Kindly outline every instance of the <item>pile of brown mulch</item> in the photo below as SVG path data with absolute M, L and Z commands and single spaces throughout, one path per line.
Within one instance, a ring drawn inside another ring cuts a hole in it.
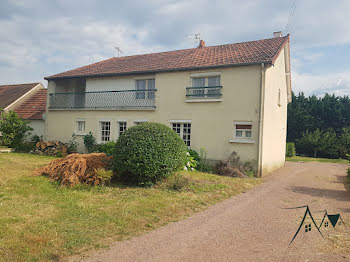
M 96 172 L 97 169 L 110 169 L 112 164 L 112 158 L 103 153 L 93 153 L 91 154 L 71 154 L 63 158 L 57 159 L 52 161 L 47 165 L 37 169 L 34 171 L 34 175 L 38 176 L 43 175 L 47 176 L 53 181 L 59 181 L 62 186 L 68 186 L 72 187 L 80 183 L 84 184 L 97 185 L 103 184 L 103 178 L 99 176 Z

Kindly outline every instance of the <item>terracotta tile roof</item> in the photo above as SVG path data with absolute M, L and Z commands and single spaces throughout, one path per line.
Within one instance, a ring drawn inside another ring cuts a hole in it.
M 46 80 L 55 79 L 81 77 L 93 77 L 102 76 L 121 75 L 143 73 L 151 73 L 169 71 L 175 71 L 195 69 L 245 65 L 262 63 L 273 64 L 275 59 L 278 55 L 283 47 L 289 40 L 289 35 L 284 37 L 279 37 L 254 41 L 231 44 L 188 49 L 140 55 L 120 57 L 116 57 L 96 63 L 58 74 L 50 76 L 45 78 Z
M 30 84 L 26 84 L 6 85 L 0 85 L 0 108 L 4 109 L 5 108 L 14 102 L 33 88 L 39 84 L 40 83 L 28 83 Z
M 42 116 L 44 112 L 45 114 L 46 108 L 46 98 L 47 90 L 45 89 L 40 89 L 26 101 L 17 108 L 16 107 L 15 111 L 21 118 L 29 120 L 43 120 Z

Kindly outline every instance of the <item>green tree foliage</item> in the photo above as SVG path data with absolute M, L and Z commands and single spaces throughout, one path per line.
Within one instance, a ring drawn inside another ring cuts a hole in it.
M 339 158 L 339 152 L 340 147 L 339 140 L 335 132 L 331 130 L 325 131 L 318 129 L 314 130 L 316 131 L 310 132 L 312 131 L 307 131 L 303 134 L 301 138 L 296 140 L 296 148 L 297 152 L 305 155 L 313 157 L 334 158 Z
M 8 113 L 2 112 L 0 114 L 0 131 L 2 135 L 0 138 L 1 144 L 14 148 L 20 147 L 23 143 L 24 138 L 26 137 L 29 132 L 33 130 L 30 126 L 28 126 L 29 121 L 24 120 L 19 117 L 15 112 L 11 111 L 7 112 Z
M 295 143 L 291 142 L 287 142 L 289 143 L 286 143 L 286 155 L 287 157 L 291 157 L 295 156 L 296 151 L 295 150 Z
M 313 132 L 317 129 L 324 130 L 328 130 L 332 129 L 338 137 L 342 133 L 342 129 L 350 126 L 350 100 L 349 96 L 341 97 L 327 94 L 322 97 L 313 96 L 305 97 L 304 93 L 300 93 L 296 96 L 293 92 L 292 97 L 292 101 L 288 106 L 287 138 L 287 141 L 293 142 L 302 137 L 304 132 L 309 131 Z

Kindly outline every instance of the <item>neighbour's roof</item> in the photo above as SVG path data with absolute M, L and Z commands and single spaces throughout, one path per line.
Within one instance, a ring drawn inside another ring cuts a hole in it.
M 116 57 L 51 76 L 44 78 L 47 80 L 82 77 L 92 77 L 122 75 L 145 73 L 149 73 L 190 70 L 195 69 L 203 69 L 234 66 L 257 64 L 263 63 L 268 64 L 273 64 L 281 50 L 289 40 L 289 35 L 286 36 L 246 42 L 214 46 L 201 47 L 188 49 L 148 54 L 122 57 Z
M 40 83 L 30 83 L 26 84 L 6 85 L 0 85 L 0 108 L 4 109 L 5 108 L 27 93 L 29 91 L 38 85 Z
M 45 113 L 46 109 L 46 98 L 47 90 L 45 89 L 40 89 L 33 95 L 27 100 L 17 108 L 16 107 L 15 111 L 21 118 L 29 120 L 43 120 L 43 113 Z

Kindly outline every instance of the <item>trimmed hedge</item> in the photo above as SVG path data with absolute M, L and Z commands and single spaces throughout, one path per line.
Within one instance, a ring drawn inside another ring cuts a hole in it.
M 147 122 L 127 129 L 119 138 L 116 144 L 114 156 L 114 169 L 118 177 L 121 181 L 144 186 L 149 186 L 166 177 L 185 165 L 187 148 L 182 139 L 171 129 L 163 124 Z
M 291 157 L 295 156 L 296 152 L 295 148 L 295 144 L 292 142 L 287 142 L 286 145 L 286 155 L 287 157 Z

